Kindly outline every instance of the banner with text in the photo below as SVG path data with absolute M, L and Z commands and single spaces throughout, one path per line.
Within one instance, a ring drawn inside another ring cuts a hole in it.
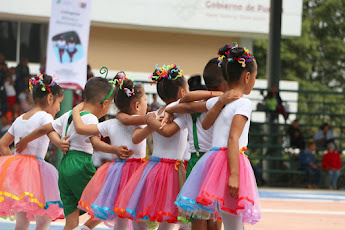
M 58 78 L 57 82 L 65 89 L 83 89 L 85 85 L 87 77 L 87 59 L 91 14 L 91 0 L 83 0 L 79 1 L 73 0 L 52 0 L 52 7 L 50 20 L 47 53 L 47 74 L 52 75 L 56 75 Z

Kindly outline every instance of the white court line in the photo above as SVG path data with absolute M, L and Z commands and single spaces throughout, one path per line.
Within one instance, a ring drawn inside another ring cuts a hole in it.
M 328 202 L 332 202 L 332 203 L 334 202 L 345 203 L 345 200 L 322 200 L 306 199 L 292 199 L 276 198 L 263 198 L 261 197 L 258 199 L 262 200 L 266 200 L 279 201 L 288 202 L 286 201 L 291 202 L 289 201 L 296 202 L 324 202 L 322 203 Z
M 327 211 L 322 211 L 304 210 L 294 210 L 276 209 L 264 209 L 260 210 L 263 212 L 274 213 L 285 213 L 302 214 L 314 214 L 331 215 L 345 215 L 345 212 Z

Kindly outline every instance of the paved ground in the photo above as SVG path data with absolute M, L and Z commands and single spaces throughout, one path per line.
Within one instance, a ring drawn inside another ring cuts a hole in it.
M 246 225 L 244 230 L 345 230 L 345 191 L 334 192 L 326 190 L 302 190 L 280 189 L 259 189 L 262 212 L 262 221 L 254 225 Z M 14 229 L 14 222 L 4 220 L 0 219 L 0 230 L 9 230 Z M 59 230 L 63 229 L 63 221 L 61 222 L 53 223 L 50 228 L 52 230 Z M 99 230 L 110 229 L 103 225 L 95 229 Z M 88 218 L 85 214 L 82 218 L 81 222 Z M 30 229 L 31 230 L 35 228 L 34 223 L 32 223 Z

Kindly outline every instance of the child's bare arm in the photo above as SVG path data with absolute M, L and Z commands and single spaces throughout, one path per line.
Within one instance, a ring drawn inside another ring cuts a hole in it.
M 146 123 L 146 119 L 147 115 L 141 116 L 132 116 L 128 114 L 121 112 L 119 112 L 116 116 L 117 120 L 118 118 L 122 124 L 126 126 L 137 125 L 145 125 Z
M 100 140 L 101 139 L 97 136 L 92 136 L 94 137 L 90 137 L 91 142 L 93 147 L 95 151 L 98 151 L 108 153 L 115 154 L 121 159 L 125 159 L 129 157 L 133 154 L 133 151 L 128 149 L 126 146 L 113 146 L 106 143 Z
M 180 103 L 193 102 L 193 101 L 206 100 L 212 97 L 217 97 L 223 95 L 223 92 L 219 91 L 212 91 L 200 90 L 196 90 L 198 91 L 193 91 L 188 93 L 181 98 Z
M 180 103 L 176 105 L 168 107 L 164 110 L 168 113 L 185 113 L 189 114 L 201 112 L 207 112 L 206 103 L 206 101 L 199 101 L 201 102 L 196 102 Z
M 170 137 L 177 133 L 180 129 L 180 127 L 174 122 L 171 123 L 166 125 L 162 128 L 161 127 L 161 121 L 160 121 L 153 117 L 149 117 L 147 120 L 147 122 L 148 126 L 161 135 L 165 137 Z
M 145 138 L 153 132 L 153 129 L 148 126 L 144 127 L 146 128 L 138 128 L 134 130 L 132 137 L 132 141 L 134 144 L 138 144 L 144 140 L 145 140 Z
M 239 184 L 239 139 L 243 131 L 245 125 L 248 119 L 248 118 L 242 115 L 235 115 L 232 121 L 230 132 L 228 140 L 228 160 L 230 171 L 230 176 L 228 184 L 229 188 L 230 196 L 235 198 L 236 199 L 238 198 Z
M 57 132 L 53 131 L 49 133 L 48 136 L 51 142 L 56 146 L 63 152 L 67 152 L 69 150 L 70 144 L 67 140 L 70 136 L 69 135 L 64 137 L 61 139 Z
M 13 142 L 14 140 L 14 136 L 13 136 L 8 132 L 6 132 L 4 136 L 0 139 L 0 156 L 11 155 L 12 155 L 12 153 L 9 147 Z
M 20 139 L 20 140 L 16 145 L 16 151 L 20 153 L 21 152 L 25 149 L 28 143 L 44 135 L 46 135 L 53 131 L 54 131 L 54 129 L 52 125 L 52 123 L 48 123 L 48 124 L 41 126 L 36 129 L 26 136 Z
M 85 125 L 82 120 L 80 113 L 82 110 L 84 106 L 84 103 L 81 103 L 76 106 L 73 109 L 72 116 L 73 114 L 73 123 L 77 133 L 81 135 L 97 135 L 99 134 L 99 130 L 98 129 L 97 124 L 93 124 Z

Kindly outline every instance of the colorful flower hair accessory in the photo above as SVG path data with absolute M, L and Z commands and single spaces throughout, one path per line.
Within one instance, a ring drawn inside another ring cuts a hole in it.
M 233 42 L 233 46 L 231 46 L 228 44 L 220 49 L 218 53 L 216 53 L 220 56 L 218 59 L 218 65 L 220 68 L 222 63 L 225 58 L 228 62 L 231 62 L 238 61 L 244 69 L 245 66 L 246 68 L 246 63 L 251 62 L 252 62 L 253 56 L 249 53 L 248 49 L 244 48 L 243 50 L 239 49 L 237 42 Z
M 42 86 L 41 89 L 43 91 L 49 90 L 47 91 L 51 92 L 51 88 L 49 87 L 53 87 L 53 86 L 58 83 L 54 80 L 54 77 L 57 81 L 59 78 L 54 75 L 53 75 L 51 83 L 47 85 L 43 82 L 43 74 L 40 74 L 36 76 L 29 79 L 29 88 L 31 92 L 33 88 L 33 87 L 39 84 Z
M 158 64 L 156 64 L 155 67 L 156 70 L 154 72 L 149 78 L 149 81 L 151 84 L 156 83 L 161 79 L 163 78 L 167 78 L 169 80 L 175 80 L 178 78 L 183 76 L 182 71 L 180 68 L 180 66 L 176 66 L 176 64 L 167 65 L 163 65 L 160 69 L 158 66 Z

